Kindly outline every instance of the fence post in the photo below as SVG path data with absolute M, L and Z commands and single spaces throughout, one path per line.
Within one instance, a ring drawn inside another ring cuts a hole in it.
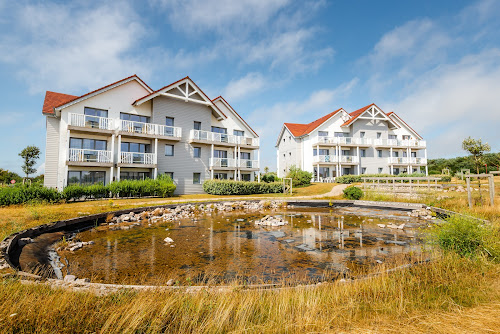
M 466 176 L 467 191 L 468 195 L 468 200 L 469 208 L 472 209 L 472 201 L 471 194 L 470 181 L 470 177 L 468 177 Z
M 494 186 L 494 182 L 493 175 L 489 176 L 488 177 L 489 188 L 490 198 L 490 206 L 494 206 L 494 195 L 495 191 Z

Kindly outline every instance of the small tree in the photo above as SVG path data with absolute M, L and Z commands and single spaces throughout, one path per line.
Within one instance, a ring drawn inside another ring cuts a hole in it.
M 481 139 L 476 140 L 470 137 L 463 140 L 462 147 L 463 149 L 471 154 L 472 161 L 477 171 L 477 174 L 479 174 L 479 169 L 484 163 L 484 153 L 490 151 L 491 149 L 490 145 L 486 143 L 482 143 Z M 480 178 L 478 178 L 479 195 L 481 204 L 482 206 L 482 202 L 481 187 Z
M 35 173 L 37 171 L 34 167 L 37 162 L 39 158 L 40 153 L 40 149 L 38 147 L 34 146 L 28 146 L 22 150 L 19 154 L 23 159 L 24 160 L 24 164 L 22 165 L 22 169 L 26 175 L 26 179 L 31 174 Z
M 269 171 L 269 167 L 265 166 L 267 167 L 264 167 L 264 172 L 266 175 Z

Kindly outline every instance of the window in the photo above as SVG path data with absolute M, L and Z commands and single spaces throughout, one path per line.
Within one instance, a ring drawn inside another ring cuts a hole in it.
M 330 172 L 329 167 L 320 167 L 319 170 L 319 177 L 324 178 L 330 177 Z M 314 175 L 317 176 L 318 170 L 316 166 L 314 169 Z
M 193 184 L 201 184 L 201 173 L 193 173 Z
M 365 132 L 360 132 L 360 138 L 364 138 L 365 136 Z
M 244 160 L 249 160 L 251 159 L 250 154 L 249 152 L 240 152 L 240 158 Z
M 388 137 L 388 139 L 397 139 L 397 135 L 395 135 L 389 134 Z
M 216 133 L 227 134 L 227 129 L 225 128 L 213 126 L 211 127 L 211 131 Z
M 403 135 L 402 138 L 404 140 L 410 140 L 410 136 L 408 135 Z
M 227 160 L 227 151 L 221 150 L 214 150 L 214 156 L 212 157 L 217 158 L 226 158 Z
M 144 153 L 151 153 L 150 149 L 151 145 L 149 144 L 136 143 L 126 142 L 122 142 L 121 145 L 121 151 L 124 152 Z
M 345 156 L 350 156 L 351 153 L 350 150 L 342 150 L 342 155 Z
M 361 171 L 362 174 L 366 174 L 366 169 L 364 166 Z
M 379 167 L 381 168 L 378 168 L 378 174 L 381 174 L 383 172 L 383 168 Z
M 135 122 L 148 123 L 150 122 L 150 118 L 146 116 L 137 115 L 125 113 L 120 113 L 120 119 L 122 120 Z
M 412 158 L 416 158 L 417 156 L 417 152 L 411 152 L 411 156 Z
M 319 155 L 329 155 L 329 149 L 319 149 Z M 313 154 L 314 156 L 318 155 L 317 149 L 313 149 Z
M 214 173 L 214 179 L 222 180 L 226 180 L 228 178 L 227 173 Z
M 123 180 L 143 180 L 151 177 L 149 172 L 120 172 L 120 179 Z
M 380 139 L 382 134 L 380 133 L 382 132 L 377 132 L 377 139 Z
M 334 132 L 334 137 L 348 137 L 348 134 L 343 132 Z
M 170 145 L 169 144 L 165 145 L 165 156 L 174 156 L 174 145 Z
M 174 118 L 170 117 L 166 117 L 166 124 L 164 125 L 168 126 L 172 126 L 173 128 L 174 124 Z
M 74 184 L 87 185 L 101 183 L 105 186 L 105 177 L 106 173 L 103 171 L 68 171 L 68 179 L 67 184 L 69 185 Z
M 403 157 L 407 157 L 407 153 L 405 150 L 403 153 Z
M 397 157 L 395 158 L 399 157 L 399 152 L 395 151 L 393 151 L 393 157 Z
M 327 137 L 328 135 L 328 131 L 318 131 L 318 136 L 322 136 Z
M 201 156 L 201 147 L 194 147 L 193 150 L 194 150 L 193 153 L 195 158 L 200 158 Z
M 244 181 L 250 181 L 251 179 L 251 175 L 249 174 L 241 174 L 241 180 Z
M 106 110 L 84 107 L 84 114 L 89 116 L 102 117 L 108 118 L 108 111 Z
M 382 156 L 382 150 L 377 150 L 378 156 L 380 159 Z
M 233 130 L 233 134 L 236 136 L 244 136 L 244 131 L 238 130 Z
M 103 140 L 88 139 L 74 138 L 70 138 L 70 145 L 69 143 L 70 151 L 70 160 L 73 161 L 98 162 L 103 162 L 100 158 L 98 151 L 105 151 L 107 146 L 107 141 Z
M 285 138 L 283 138 L 283 142 L 285 142 Z
M 170 177 L 170 179 L 172 179 L 173 181 L 174 176 L 174 172 L 165 172 L 164 174 Z
M 197 130 L 201 130 L 201 122 L 197 121 L 194 121 L 194 129 Z
M 360 153 L 361 157 L 366 157 L 366 149 L 362 149 Z

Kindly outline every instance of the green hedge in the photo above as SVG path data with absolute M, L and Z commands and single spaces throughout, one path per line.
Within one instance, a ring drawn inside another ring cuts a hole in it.
M 283 191 L 283 187 L 282 183 L 275 182 L 269 183 L 264 183 L 240 181 L 222 180 L 208 180 L 203 183 L 203 189 L 206 193 L 216 195 L 243 195 L 254 194 L 275 193 L 279 193 Z
M 351 175 L 344 175 L 336 178 L 336 183 L 348 184 L 360 182 L 362 182 L 362 177 L 395 177 L 393 176 L 400 177 L 425 177 L 425 174 L 421 173 L 415 173 L 409 174 L 405 173 L 401 173 L 397 175 L 383 174 L 373 174 Z
M 363 192 L 360 188 L 353 186 L 349 186 L 351 187 L 348 187 L 343 190 L 344 196 L 345 198 L 353 200 L 358 200 L 363 196 Z
M 311 172 L 304 171 L 297 167 L 293 165 L 289 168 L 289 171 L 286 177 L 287 178 L 291 178 L 293 187 L 296 187 L 310 185 L 313 175 Z
M 101 184 L 87 185 L 68 185 L 61 193 L 54 189 L 37 185 L 8 187 L 0 188 L 0 206 L 6 206 L 16 204 L 21 204 L 36 201 L 54 203 L 62 200 L 71 201 L 75 201 L 83 199 L 98 199 L 112 197 L 131 197 L 152 196 L 167 197 L 172 195 L 176 188 L 171 179 L 167 176 L 161 176 L 157 179 L 133 180 L 126 180 L 115 182 L 105 186 Z

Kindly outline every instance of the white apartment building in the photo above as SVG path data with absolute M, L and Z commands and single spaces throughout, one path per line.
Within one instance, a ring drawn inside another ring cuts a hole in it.
M 188 77 L 154 91 L 137 76 L 134 75 L 81 96 L 75 96 L 47 91 L 42 112 L 46 117 L 45 186 L 61 189 L 70 184 L 108 183 L 116 180 L 154 178 L 163 173 L 170 175 L 177 186 L 176 193 L 201 193 L 203 180 L 211 179 L 254 180 L 255 173 L 259 171 L 259 137 L 255 132 L 221 96 L 212 100 Z
M 284 123 L 276 143 L 277 153 L 277 170 L 279 178 L 285 176 L 292 165 L 299 167 L 303 170 L 313 172 L 315 181 L 327 181 L 338 176 L 349 174 L 378 174 L 385 173 L 393 175 L 402 173 L 425 172 L 427 176 L 427 154 L 426 143 L 421 136 L 393 112 L 385 114 L 376 104 L 371 104 L 360 109 L 350 113 L 341 108 L 327 115 L 308 124 Z

